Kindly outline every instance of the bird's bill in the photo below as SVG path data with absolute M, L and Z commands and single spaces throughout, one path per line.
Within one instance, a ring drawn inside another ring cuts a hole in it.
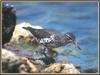
M 81 50 L 81 49 L 76 41 L 73 41 L 73 43 L 75 46 L 77 48 Z

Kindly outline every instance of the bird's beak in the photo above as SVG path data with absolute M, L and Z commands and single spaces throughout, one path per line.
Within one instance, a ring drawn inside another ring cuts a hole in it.
M 73 43 L 75 46 L 77 48 L 81 50 L 81 49 L 76 41 L 73 41 Z

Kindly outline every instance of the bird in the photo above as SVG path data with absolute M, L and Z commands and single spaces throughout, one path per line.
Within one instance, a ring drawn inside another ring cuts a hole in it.
M 16 22 L 16 10 L 14 6 L 12 5 L 7 4 L 3 4 L 2 7 L 2 45 L 3 45 L 8 42 L 9 42 L 12 36 L 13 32 L 15 28 Z
M 45 56 L 47 56 L 46 53 L 48 53 L 49 50 L 47 49 L 55 48 L 67 45 L 67 44 L 72 43 L 76 46 L 75 47 L 81 50 L 81 49 L 76 41 L 75 35 L 71 32 L 66 32 L 68 33 L 63 34 L 60 32 L 56 30 L 50 29 L 35 29 L 31 27 L 22 27 L 25 29 L 31 32 L 37 39 L 38 44 L 45 46 L 44 51 Z

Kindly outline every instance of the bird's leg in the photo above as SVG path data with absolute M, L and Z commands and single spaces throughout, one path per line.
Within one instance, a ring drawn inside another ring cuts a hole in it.
M 45 57 L 49 57 L 53 58 L 53 57 L 57 56 L 58 53 L 51 48 L 49 48 L 45 47 L 43 51 L 43 55 L 44 53 Z
M 39 45 L 37 52 L 39 52 L 43 54 L 44 56 L 48 58 L 48 57 L 52 57 L 50 58 L 57 56 L 57 52 L 55 51 L 51 48 L 47 47 L 43 45 Z
M 44 53 L 45 57 L 49 57 L 47 56 L 48 50 L 49 49 L 45 47 L 43 50 L 43 55 Z
M 36 52 L 39 53 L 43 54 L 46 58 L 47 57 L 48 49 L 48 48 L 41 44 L 38 46 L 38 47 Z
M 44 48 L 44 53 L 48 53 L 48 48 Z

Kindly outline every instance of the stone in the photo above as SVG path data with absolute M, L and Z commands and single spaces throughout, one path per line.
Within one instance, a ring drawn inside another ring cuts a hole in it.
M 58 63 L 54 63 L 56 64 L 53 64 L 46 68 L 41 72 L 45 73 L 60 73 L 62 66 L 62 65 Z
M 17 24 L 13 33 L 13 35 L 10 41 L 15 43 L 18 44 L 22 42 L 25 43 L 31 43 L 34 39 L 32 34 L 28 31 L 22 28 L 23 27 L 28 27 L 26 26 L 32 27 L 31 24 L 24 22 L 25 23 Z
M 77 69 L 76 69 L 74 65 L 69 63 L 63 64 L 57 63 L 55 63 L 46 68 L 41 72 L 46 73 L 57 73 L 70 74 L 79 74 L 81 72 Z
M 39 70 L 31 61 L 30 63 L 30 59 L 29 61 L 26 57 L 15 56 L 17 55 L 12 52 L 6 49 L 2 49 L 2 59 L 1 57 L 2 61 L 2 72 L 5 73 L 35 73 L 39 72 Z
M 61 72 L 61 73 L 72 74 L 79 74 L 80 73 L 78 69 L 76 69 L 74 65 L 70 63 L 68 64 L 61 64 L 64 66 Z
M 18 67 L 20 66 L 21 62 L 19 59 L 19 57 L 15 55 L 15 54 L 10 51 L 6 49 L 2 49 L 2 55 L 1 53 L 2 58 L 1 56 L 2 62 L 2 72 L 7 73 L 15 73 L 19 72 Z
M 19 59 L 23 61 L 21 62 L 26 65 L 24 66 L 27 66 L 27 71 L 31 73 L 38 73 L 39 71 L 39 69 L 26 58 L 25 59 L 24 57 Z
M 3 36 L 2 41 L 2 45 L 3 45 L 8 42 L 9 42 L 12 36 L 13 32 L 15 28 L 16 22 L 16 17 L 15 8 L 11 6 L 13 5 L 7 5 L 7 7 L 5 3 L 2 7 L 2 38 Z
M 37 29 L 42 29 L 42 27 L 35 25 L 37 26 L 33 26 L 29 23 L 25 22 L 18 24 L 15 26 L 15 29 L 13 33 L 12 37 L 10 41 L 11 42 L 18 44 L 21 42 L 30 44 L 31 43 L 33 42 L 34 44 L 36 41 L 36 39 L 33 34 L 30 34 L 32 33 L 22 28 L 25 27 L 31 27 Z

